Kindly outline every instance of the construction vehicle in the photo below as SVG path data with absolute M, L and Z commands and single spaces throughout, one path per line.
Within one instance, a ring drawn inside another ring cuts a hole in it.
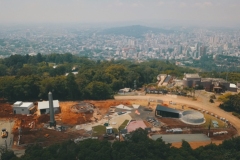
M 6 129 L 4 127 L 1 132 L 1 137 L 3 138 L 7 138 L 8 137 L 8 133 Z

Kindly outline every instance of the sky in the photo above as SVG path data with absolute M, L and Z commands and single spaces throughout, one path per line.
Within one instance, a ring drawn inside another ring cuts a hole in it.
M 126 22 L 139 23 L 166 24 L 189 25 L 229 26 L 240 26 L 240 0 L 166 0 L 0 0 L 0 24 L 15 23 L 89 23 L 117 23 Z

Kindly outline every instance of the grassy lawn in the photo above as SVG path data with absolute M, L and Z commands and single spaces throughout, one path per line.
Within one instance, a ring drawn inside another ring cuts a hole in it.
M 113 128 L 113 130 L 114 134 L 118 134 L 118 129 L 117 128 Z
M 220 126 L 217 128 L 225 128 L 226 126 L 224 122 L 219 119 L 218 119 L 215 117 L 211 115 L 205 113 L 204 116 L 206 121 L 207 122 L 201 125 L 205 128 L 208 128 L 210 121 L 214 120 L 218 122 L 218 126 Z M 212 122 L 211 125 L 212 130 L 214 128 Z
M 119 129 L 121 130 L 125 128 L 129 121 L 130 120 L 126 120 L 120 125 Z
M 93 127 L 93 132 L 92 136 L 94 137 L 101 136 L 106 133 L 106 126 L 101 125 Z

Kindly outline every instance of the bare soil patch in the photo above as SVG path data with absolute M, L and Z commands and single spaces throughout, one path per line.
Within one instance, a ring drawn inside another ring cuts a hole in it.
M 210 142 L 188 142 L 193 150 L 194 149 L 195 149 L 201 146 L 205 146 L 210 144 L 213 143 L 217 145 L 221 144 L 223 142 L 221 141 L 212 141 Z M 182 144 L 182 142 L 174 142 L 176 143 L 172 143 L 172 146 L 178 148 L 180 148 Z

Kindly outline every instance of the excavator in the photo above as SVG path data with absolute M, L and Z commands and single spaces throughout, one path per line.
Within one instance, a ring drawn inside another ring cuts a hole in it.
M 3 138 L 7 138 L 8 137 L 8 133 L 6 129 L 4 127 L 1 132 L 1 137 Z

